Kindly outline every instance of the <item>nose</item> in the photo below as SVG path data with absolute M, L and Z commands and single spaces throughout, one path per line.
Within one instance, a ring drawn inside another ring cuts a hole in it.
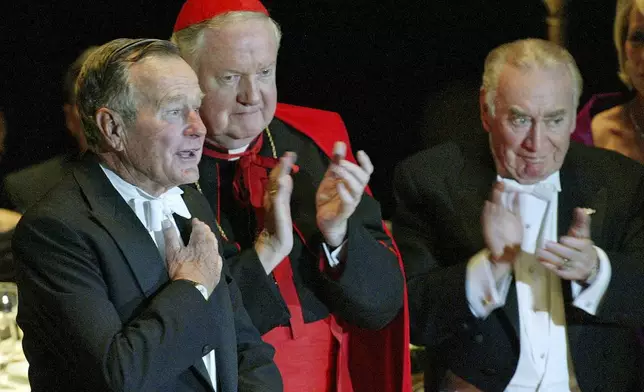
M 258 83 L 253 77 L 249 76 L 250 77 L 245 77 L 240 81 L 238 94 L 237 98 L 239 103 L 249 106 L 255 105 L 259 103 L 261 99 L 260 94 Z
M 187 120 L 188 126 L 185 132 L 185 136 L 203 137 L 206 133 L 206 128 L 198 112 L 196 111 L 191 111 L 189 115 Z
M 543 142 L 544 132 L 543 126 L 541 121 L 535 121 L 528 134 L 524 140 L 523 146 L 526 150 L 535 152 L 540 150 Z

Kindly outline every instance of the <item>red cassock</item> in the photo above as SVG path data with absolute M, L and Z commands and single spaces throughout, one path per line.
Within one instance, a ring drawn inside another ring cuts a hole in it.
M 403 310 L 388 326 L 378 331 L 367 330 L 346 324 L 332 315 L 325 319 L 306 324 L 303 320 L 300 302 L 293 282 L 290 262 L 287 257 L 274 271 L 275 279 L 291 314 L 290 326 L 277 327 L 263 335 L 263 339 L 277 348 L 275 360 L 282 374 L 287 392 L 301 391 L 374 392 L 406 392 L 411 390 L 411 372 L 409 350 L 409 325 L 406 286 L 404 293 Z M 343 141 L 348 146 L 346 159 L 356 162 L 350 147 L 347 129 L 338 113 L 278 103 L 275 116 L 307 136 L 331 159 L 333 152 L 333 146 L 336 141 Z M 396 254 L 402 272 L 403 267 L 400 255 L 392 238 L 393 248 L 389 249 Z M 320 268 L 324 268 L 327 261 L 321 255 Z M 391 237 L 384 223 L 382 228 Z

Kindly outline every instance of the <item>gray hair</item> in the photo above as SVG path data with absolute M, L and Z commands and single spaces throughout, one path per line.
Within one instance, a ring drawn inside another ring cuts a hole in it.
M 580 72 L 572 55 L 564 48 L 552 42 L 540 39 L 523 39 L 501 45 L 490 52 L 485 61 L 481 90 L 485 91 L 485 100 L 491 115 L 495 116 L 495 107 L 494 102 L 501 72 L 505 64 L 521 69 L 547 69 L 562 65 L 566 67 L 570 74 L 572 85 L 572 91 L 575 107 L 578 105 L 583 86 L 583 82 Z
M 278 24 L 271 18 L 264 13 L 251 11 L 232 11 L 223 13 L 205 21 L 190 26 L 175 32 L 170 39 L 179 49 L 183 58 L 187 61 L 196 73 L 198 73 L 199 64 L 203 50 L 205 39 L 205 32 L 208 30 L 217 30 L 229 24 L 239 23 L 250 20 L 264 20 L 269 22 L 278 48 L 281 40 L 281 30 Z
M 154 56 L 169 56 L 180 57 L 179 49 L 169 41 L 153 39 L 116 39 L 101 46 L 92 51 L 84 62 L 76 81 L 76 95 L 78 107 L 89 148 L 98 152 L 101 139 L 101 133 L 95 118 L 97 111 L 102 108 L 108 108 L 119 113 L 126 125 L 132 124 L 136 118 L 137 108 L 134 89 L 129 79 L 129 67 L 147 57 Z
M 634 3 L 637 7 L 640 13 L 644 13 L 644 0 L 618 0 L 617 2 L 613 30 L 613 35 L 614 43 L 617 54 L 619 65 L 618 76 L 627 87 L 632 88 L 632 84 L 626 71 L 626 65 L 627 61 L 624 46 L 627 39 L 630 14 Z
M 75 89 L 76 81 L 81 70 L 82 66 L 84 62 L 92 52 L 98 48 L 97 46 L 91 46 L 83 51 L 69 66 L 64 76 L 63 83 L 63 93 L 64 103 L 74 105 L 76 102 Z

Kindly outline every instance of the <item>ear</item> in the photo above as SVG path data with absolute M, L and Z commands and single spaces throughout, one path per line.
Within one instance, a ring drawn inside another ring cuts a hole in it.
M 125 147 L 125 128 L 121 116 L 107 108 L 103 107 L 96 112 L 95 119 L 101 134 L 103 143 L 112 150 L 117 151 L 122 151 Z
M 490 132 L 491 128 L 491 122 L 492 118 L 489 107 L 486 101 L 486 92 L 482 87 L 480 90 L 479 99 L 480 113 L 482 125 L 486 132 Z

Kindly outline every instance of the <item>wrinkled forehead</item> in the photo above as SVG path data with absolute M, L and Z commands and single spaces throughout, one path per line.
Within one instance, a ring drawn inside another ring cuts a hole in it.
M 569 69 L 564 64 L 556 64 L 551 66 L 522 68 L 506 65 L 501 72 L 496 97 L 497 103 L 509 105 L 525 103 L 553 106 L 563 106 L 574 105 L 574 92 L 572 76 Z
M 169 97 L 178 96 L 184 96 L 188 99 L 201 99 L 202 94 L 198 82 L 196 74 L 192 69 L 184 60 L 177 56 L 151 56 L 135 64 L 130 68 L 129 79 L 138 102 L 144 100 L 154 104 L 158 105 L 160 101 Z
M 203 40 L 202 65 L 218 66 L 234 66 L 239 63 L 245 65 L 252 63 L 260 63 L 264 65 L 276 62 L 278 49 L 277 38 L 268 20 L 254 19 L 235 23 L 228 23 L 218 27 L 204 30 Z

